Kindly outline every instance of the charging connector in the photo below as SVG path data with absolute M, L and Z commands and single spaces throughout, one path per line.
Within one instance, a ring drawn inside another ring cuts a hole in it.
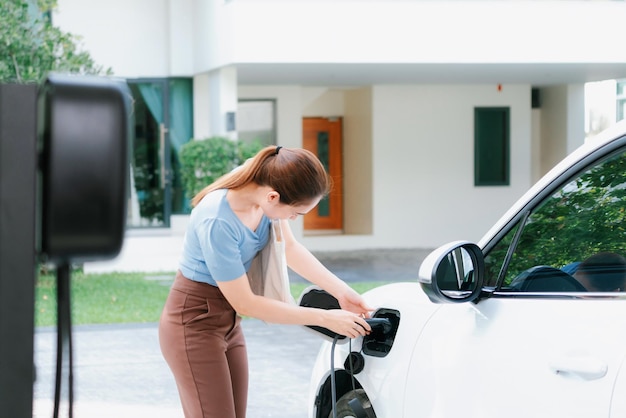
M 371 327 L 373 332 L 379 331 L 385 334 L 389 333 L 392 329 L 392 325 L 391 321 L 387 318 L 366 318 L 365 320 Z
M 373 318 L 366 319 L 372 328 L 372 332 L 363 338 L 362 350 L 365 355 L 377 357 L 385 357 L 391 349 L 397 332 L 399 327 L 400 319 L 400 315 L 399 311 L 385 308 L 386 309 L 380 309 L 375 313 Z

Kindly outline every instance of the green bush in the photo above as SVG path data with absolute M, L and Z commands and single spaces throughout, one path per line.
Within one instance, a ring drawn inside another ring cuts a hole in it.
M 212 137 L 207 139 L 192 140 L 180 148 L 181 178 L 188 198 L 191 198 L 205 187 L 227 172 L 242 164 L 247 159 L 255 155 L 263 146 L 259 141 L 251 143 L 220 137 Z

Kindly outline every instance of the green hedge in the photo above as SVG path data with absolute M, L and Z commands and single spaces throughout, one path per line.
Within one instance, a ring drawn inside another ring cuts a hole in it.
M 263 146 L 258 140 L 251 143 L 220 137 L 212 137 L 206 139 L 192 140 L 181 147 L 179 156 L 181 165 L 181 178 L 188 198 L 191 198 L 205 187 L 227 172 L 242 164 L 247 159 L 255 155 Z

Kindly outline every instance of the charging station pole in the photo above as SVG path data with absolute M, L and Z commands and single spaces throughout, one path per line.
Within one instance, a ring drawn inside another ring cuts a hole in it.
M 21 418 L 33 416 L 33 388 L 35 375 L 34 358 L 34 317 L 36 265 L 36 184 L 37 162 L 36 129 L 37 85 L 24 85 L 0 84 L 0 416 Z

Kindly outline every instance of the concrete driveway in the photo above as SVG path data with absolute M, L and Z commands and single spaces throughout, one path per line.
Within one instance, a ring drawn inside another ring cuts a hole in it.
M 73 332 L 74 416 L 78 418 L 142 417 L 161 418 L 183 418 L 174 380 L 159 350 L 157 324 L 107 325 L 75 327 Z M 247 319 L 242 322 L 247 341 L 250 366 L 249 418 L 306 418 L 309 377 L 321 339 L 304 327 L 269 324 L 253 319 Z M 53 415 L 56 354 L 56 329 L 39 329 L 35 336 L 35 358 L 37 377 L 34 389 L 34 417 L 48 418 Z M 60 408 L 61 416 L 68 416 L 65 401 Z

